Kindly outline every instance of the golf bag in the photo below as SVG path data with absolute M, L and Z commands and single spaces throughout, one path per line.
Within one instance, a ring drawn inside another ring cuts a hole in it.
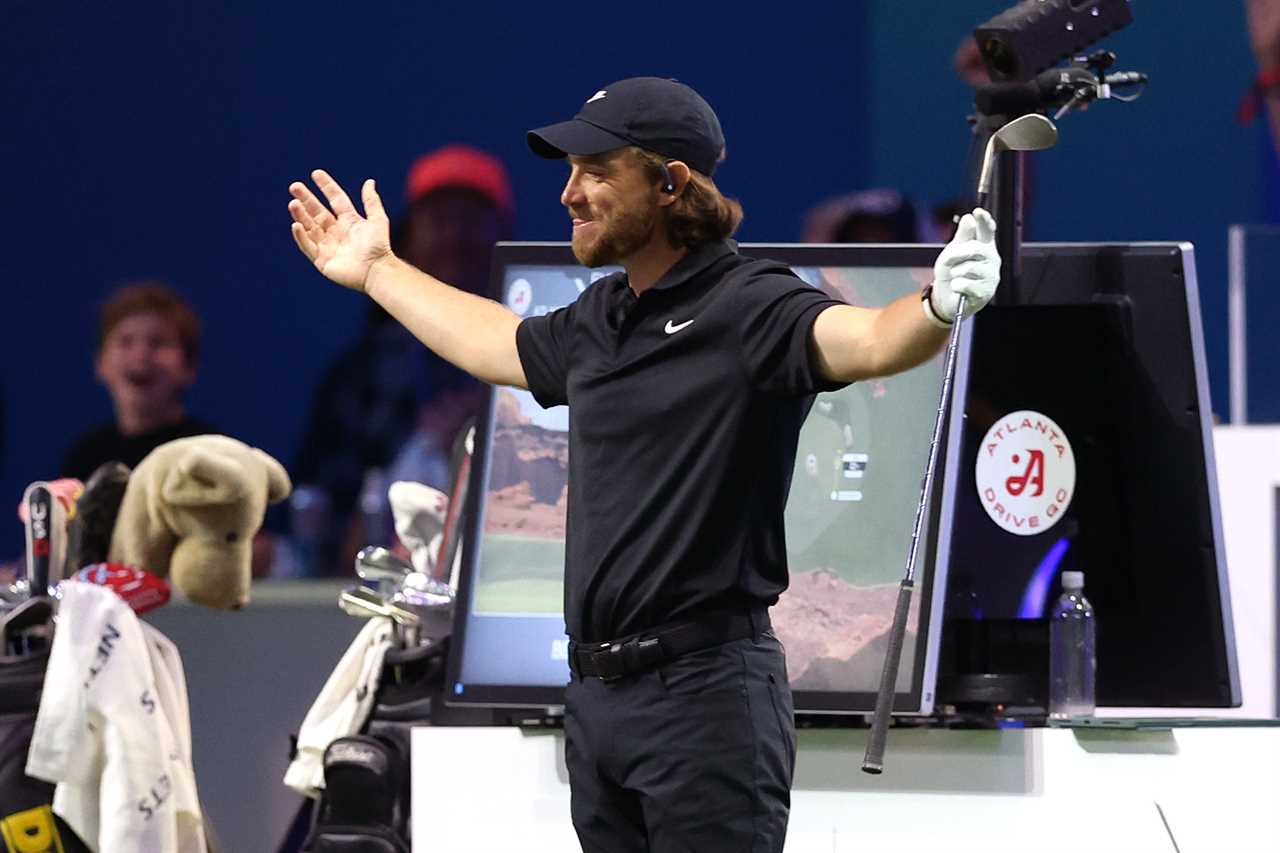
M 428 548 L 431 558 L 415 567 L 404 561 L 401 570 L 391 571 L 397 559 L 384 554 L 365 565 L 366 552 L 387 550 L 373 547 L 357 555 L 357 572 L 366 583 L 373 581 L 382 588 L 383 602 L 364 588 L 351 588 L 339 600 L 352 598 L 348 593 L 362 593 L 347 612 L 357 616 L 388 615 L 397 623 L 397 645 L 386 650 L 371 713 L 358 734 L 333 740 L 325 749 L 321 764 L 325 784 L 318 801 L 306 798 L 277 853 L 409 853 L 411 842 L 411 728 L 426 725 L 493 725 L 493 711 L 449 707 L 444 703 L 445 674 L 452 614 L 451 573 L 457 562 L 475 427 L 469 422 L 454 439 L 451 462 L 452 489 L 443 505 L 444 513 L 433 520 L 429 511 L 418 514 L 397 510 L 397 532 L 409 549 Z
M 0 657 L 0 853 L 88 853 L 89 847 L 51 810 L 55 785 L 26 776 L 25 769 L 50 650 L 46 647 L 38 651 Z
M 306 800 L 278 853 L 409 853 L 411 841 L 410 731 L 414 726 L 467 723 L 492 723 L 489 712 L 481 712 L 484 719 L 472 719 L 477 712 L 446 707 L 443 700 L 445 665 L 448 653 L 448 638 L 436 643 L 387 650 L 373 711 L 359 734 L 337 739 L 326 749 L 323 761 L 325 788 L 319 801 Z M 469 717 L 459 721 L 459 713 Z

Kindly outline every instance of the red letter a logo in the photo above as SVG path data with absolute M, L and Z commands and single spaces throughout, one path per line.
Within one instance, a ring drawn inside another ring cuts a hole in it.
M 1030 457 L 1024 473 L 1020 476 L 1013 476 L 1006 479 L 1006 487 L 1009 493 L 1014 496 L 1020 496 L 1028 484 L 1035 485 L 1035 491 L 1028 496 L 1036 497 L 1042 494 L 1044 490 L 1044 459 L 1043 450 L 1028 450 Z M 1016 454 L 1013 459 L 1015 465 L 1019 461 Z

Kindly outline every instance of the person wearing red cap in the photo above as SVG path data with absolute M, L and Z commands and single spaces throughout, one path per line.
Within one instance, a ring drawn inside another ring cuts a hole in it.
M 378 542 L 378 531 L 366 531 L 355 506 L 367 474 L 376 469 L 444 489 L 449 488 L 449 451 L 455 434 L 481 407 L 484 388 L 469 375 L 424 348 L 376 303 L 371 303 L 360 338 L 329 367 L 316 394 L 303 444 L 291 473 L 302 494 L 319 497 L 318 505 L 327 506 L 331 521 L 307 526 L 329 531 L 330 541 L 309 543 L 306 552 L 333 556 L 322 565 L 303 567 L 304 574 L 349 573 L 353 556 L 363 545 Z M 493 243 L 511 238 L 516 208 L 506 171 L 499 159 L 476 148 L 454 143 L 427 153 L 412 162 L 405 183 L 406 210 L 390 227 L 390 244 L 395 254 L 414 267 L 470 293 L 486 292 Z
M 407 211 L 393 229 L 392 240 L 396 253 L 419 269 L 472 293 L 483 294 L 487 288 L 490 256 L 495 241 L 510 239 L 514 218 L 514 201 L 505 168 L 496 158 L 475 148 L 453 144 L 423 155 L 411 165 L 406 182 Z
M 569 175 L 560 199 L 572 223 L 572 251 L 587 267 L 620 264 L 624 271 L 598 279 L 565 309 L 522 319 L 500 305 L 416 273 L 391 251 L 382 204 L 372 180 L 362 186 L 363 215 L 326 171 L 311 173 L 327 205 L 301 182 L 290 185 L 293 238 L 304 255 L 330 280 L 368 294 L 441 356 L 486 382 L 528 389 L 542 406 L 571 404 L 564 610 L 571 676 L 565 695 L 566 752 L 574 827 L 587 853 L 781 851 L 785 837 L 796 746 L 783 647 L 769 628 L 768 610 L 787 585 L 783 516 L 801 426 L 817 392 L 914 367 L 939 351 L 964 297 L 971 312 L 993 297 L 999 270 L 992 217 L 980 210 L 961 218 L 957 238 L 939 255 L 930 289 L 876 310 L 845 305 L 808 286 L 782 264 L 743 257 L 729 238 L 741 220 L 741 207 L 721 194 L 712 178 L 726 146 L 718 118 L 702 97 L 680 82 L 647 77 L 619 81 L 593 92 L 573 119 L 528 132 L 528 145 L 539 156 L 568 160 Z

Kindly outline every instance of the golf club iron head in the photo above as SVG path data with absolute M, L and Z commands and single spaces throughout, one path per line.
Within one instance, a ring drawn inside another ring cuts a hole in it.
M 383 546 L 367 546 L 358 553 L 355 560 L 355 573 L 363 580 L 381 583 L 385 582 L 397 586 L 403 583 L 405 577 L 414 570 L 411 563 Z
M 977 191 L 979 199 L 983 199 L 989 193 L 995 155 L 1004 151 L 1030 151 L 1046 149 L 1055 146 L 1058 138 L 1057 126 L 1046 116 L 1036 113 L 1021 116 L 1011 121 L 992 134 L 985 148 Z
M 13 583 L 0 587 L 0 609 L 6 609 L 14 607 L 31 598 L 31 590 L 30 585 L 25 578 L 19 578 Z
M 339 606 L 346 614 L 363 618 L 369 618 L 373 616 L 382 616 L 392 618 L 397 624 L 409 627 L 417 627 L 421 621 L 417 614 L 384 600 L 372 591 L 362 587 L 352 587 L 342 592 L 339 597 Z
M 397 593 L 393 600 L 394 604 L 412 612 L 418 616 L 420 621 L 417 626 L 405 626 L 402 635 L 408 645 L 425 642 L 435 643 L 449 636 L 452 632 L 453 614 L 453 606 L 423 606 L 405 598 L 403 593 Z
M 416 571 L 405 576 L 401 589 L 396 596 L 419 607 L 438 608 L 449 608 L 453 605 L 454 593 L 448 584 Z

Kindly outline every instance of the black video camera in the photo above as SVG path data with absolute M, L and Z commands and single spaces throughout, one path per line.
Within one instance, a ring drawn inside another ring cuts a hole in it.
M 1110 33 L 1131 23 L 1133 19 L 1128 0 L 1025 0 L 980 26 L 974 32 L 982 57 L 993 82 L 1026 81 L 1091 45 Z

